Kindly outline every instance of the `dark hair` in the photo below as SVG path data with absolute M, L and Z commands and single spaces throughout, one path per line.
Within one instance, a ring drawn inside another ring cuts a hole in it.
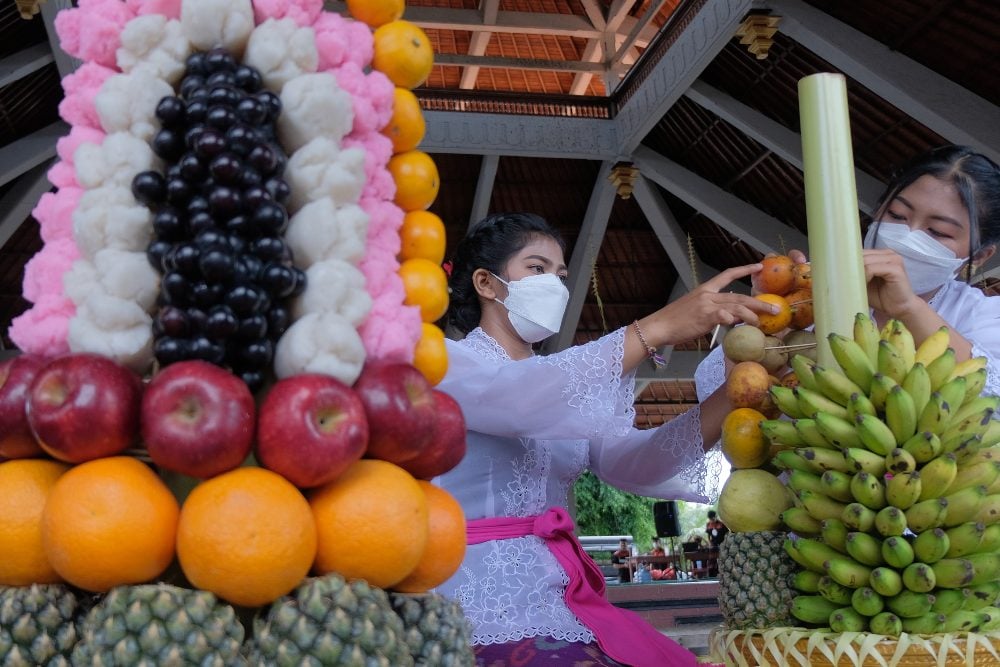
M 713 510 L 709 510 L 707 513 L 708 518 L 711 519 L 716 517 L 717 513 Z
M 917 156 L 896 172 L 879 201 L 874 221 L 878 221 L 889 205 L 901 191 L 926 174 L 955 185 L 962 203 L 968 212 L 970 221 L 970 245 L 969 258 L 970 270 L 973 254 L 986 246 L 1000 241 L 1000 167 L 989 158 L 967 146 L 955 145 L 945 145 L 930 150 Z
M 489 216 L 475 224 L 457 246 L 453 260 L 449 284 L 451 292 L 447 321 L 464 335 L 478 326 L 481 318 L 481 309 L 478 295 L 473 284 L 472 275 L 478 269 L 482 268 L 500 276 L 508 261 L 536 237 L 542 236 L 554 239 L 565 252 L 565 244 L 560 234 L 540 216 L 529 213 L 498 213 Z

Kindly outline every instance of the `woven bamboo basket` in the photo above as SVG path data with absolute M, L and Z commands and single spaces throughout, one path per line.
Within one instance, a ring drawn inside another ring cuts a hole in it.
M 930 635 L 904 635 L 895 638 L 867 633 L 827 633 L 799 628 L 777 628 L 765 630 L 734 631 L 719 627 L 710 636 L 711 660 L 732 667 L 1000 667 L 1000 633 L 979 634 L 965 633 Z

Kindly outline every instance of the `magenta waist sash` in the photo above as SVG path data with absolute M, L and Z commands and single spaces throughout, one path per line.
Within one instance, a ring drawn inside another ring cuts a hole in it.
M 565 593 L 565 603 L 594 635 L 600 647 L 607 655 L 621 663 L 637 667 L 684 667 L 696 665 L 697 661 L 694 655 L 656 630 L 636 613 L 613 606 L 605 598 L 605 580 L 599 568 L 585 552 L 573 533 L 574 524 L 565 508 L 550 508 L 543 514 L 531 517 L 503 517 L 472 520 L 467 524 L 467 544 L 472 545 L 488 541 L 533 535 L 542 538 L 569 577 Z

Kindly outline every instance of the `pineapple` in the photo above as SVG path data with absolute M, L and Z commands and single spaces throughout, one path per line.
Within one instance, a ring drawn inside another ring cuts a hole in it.
M 732 629 L 759 629 L 792 624 L 790 608 L 794 593 L 790 582 L 796 566 L 782 546 L 787 533 L 777 531 L 759 532 L 729 533 L 721 545 L 719 557 L 720 607 L 726 626 Z
M 348 583 L 339 575 L 332 574 L 317 578 L 309 579 L 290 594 L 273 603 L 264 617 L 256 619 L 254 625 L 254 644 L 250 658 L 251 664 L 263 667 L 302 665 L 364 665 L 368 667 L 408 667 L 414 664 L 405 640 L 403 622 L 393 610 L 385 591 L 369 586 L 363 579 Z
M 123 586 L 112 589 L 87 615 L 80 626 L 80 641 L 73 653 L 73 664 L 101 666 L 120 665 L 145 665 L 151 667 L 191 665 L 227 667 L 244 663 L 240 653 L 245 633 L 233 607 L 219 600 L 209 592 L 193 590 L 162 584 Z
M 69 665 L 68 658 L 77 640 L 76 616 L 79 610 L 79 600 L 69 589 L 61 585 L 36 585 L 22 587 L 0 587 L 0 665 L 14 667 L 41 665 Z
M 417 666 L 461 667 L 474 664 L 475 660 L 469 640 L 469 627 L 461 605 L 435 593 L 415 594 L 390 593 L 389 597 L 393 607 L 403 620 L 405 631 L 405 639 Z

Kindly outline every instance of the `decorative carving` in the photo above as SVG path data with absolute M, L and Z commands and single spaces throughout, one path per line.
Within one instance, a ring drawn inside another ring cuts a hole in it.
M 639 174 L 639 169 L 630 163 L 621 162 L 615 165 L 612 169 L 607 178 L 615 187 L 619 198 L 626 200 L 630 198 L 633 191 L 635 181 Z
M 772 38 L 778 30 L 778 26 L 781 20 L 780 16 L 757 14 L 752 14 L 745 19 L 736 32 L 736 36 L 740 37 L 740 43 L 748 46 L 749 52 L 755 55 L 758 60 L 767 58 L 769 50 L 773 43 Z
M 39 13 L 41 9 L 40 5 L 45 1 L 43 0 L 14 0 L 22 19 L 29 20 Z

